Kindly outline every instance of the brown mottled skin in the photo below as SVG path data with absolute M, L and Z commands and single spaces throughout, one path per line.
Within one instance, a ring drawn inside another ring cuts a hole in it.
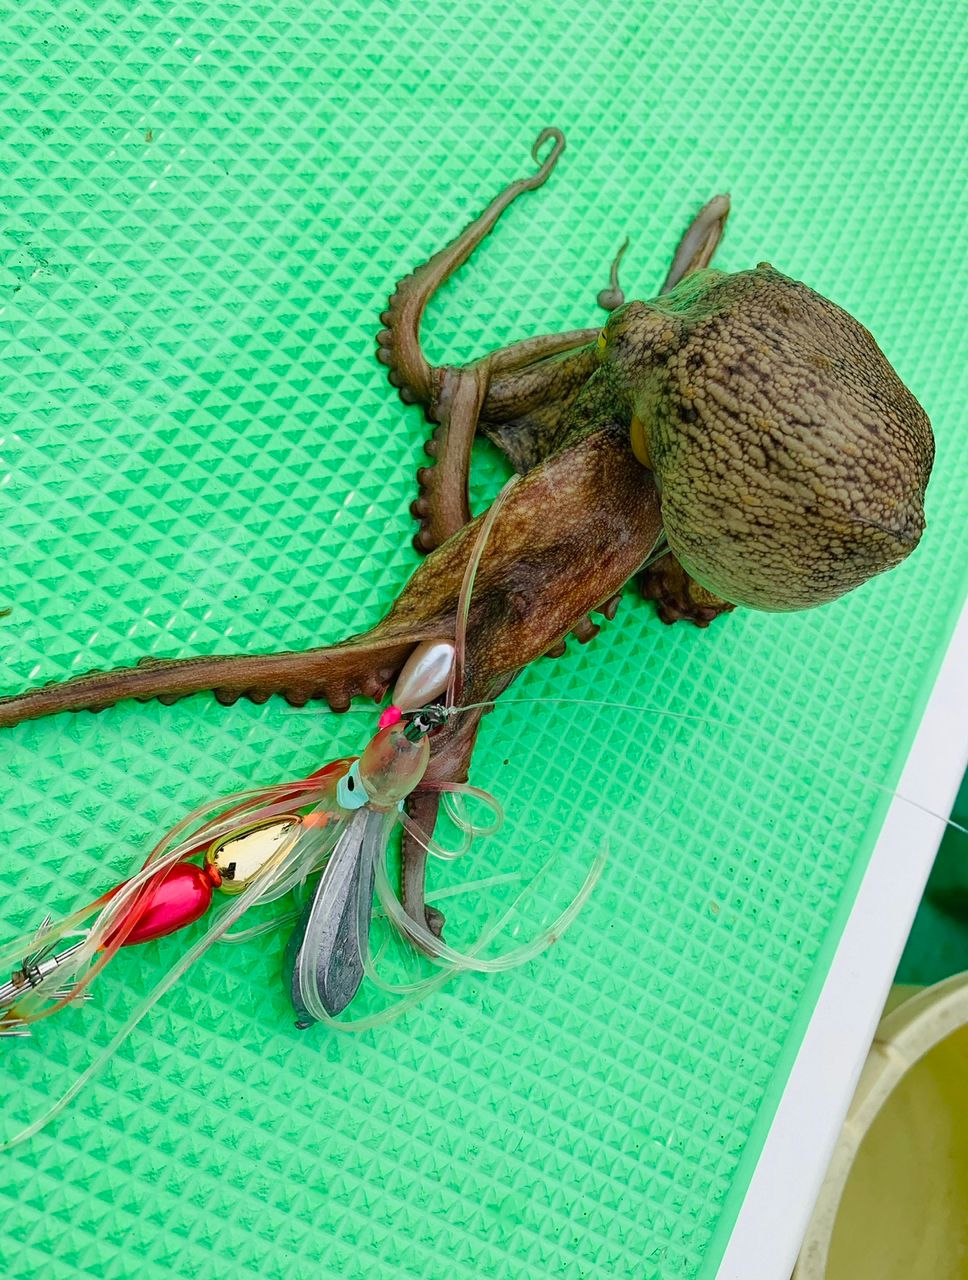
M 662 498 L 663 524 L 670 549 L 692 579 L 729 602 L 772 611 L 807 608 L 836 598 L 908 556 L 924 530 L 923 497 L 934 456 L 928 417 L 894 372 L 868 331 L 835 305 L 767 265 L 730 275 L 709 268 L 693 274 L 652 304 L 632 302 L 611 316 L 602 360 L 630 396 Z
M 99 672 L 0 699 L 0 727 L 68 710 L 98 710 L 128 698 L 168 701 L 207 690 L 225 703 L 280 694 L 297 706 L 319 697 L 340 711 L 357 695 L 381 698 L 415 645 L 428 638 L 453 638 L 458 594 L 480 521 L 470 519 L 466 490 L 474 434 L 488 435 L 523 476 L 500 509 L 483 552 L 471 603 L 460 703 L 495 699 L 525 666 L 543 655 L 560 653 L 570 632 L 583 642 L 598 632 L 590 613 L 613 617 L 622 586 L 635 575 L 666 621 L 688 618 L 701 625 L 737 604 L 779 611 L 828 601 L 897 563 L 914 548 L 923 529 L 923 496 L 934 452 L 928 420 L 864 328 L 834 305 L 766 265 L 731 276 L 708 268 L 730 208 L 722 195 L 705 206 L 684 235 L 658 299 L 624 305 L 616 264 L 598 301 L 613 314 L 601 336 L 595 327 L 525 340 L 464 366 L 431 367 L 419 343 L 420 318 L 431 295 L 468 257 L 518 195 L 543 185 L 565 145 L 562 134 L 545 129 L 532 150 L 536 163 L 547 141 L 554 145 L 534 175 L 512 184 L 455 240 L 399 284 L 384 314 L 377 352 L 405 403 L 420 403 L 435 429 L 425 448 L 433 463 L 418 472 L 417 547 L 429 553 L 382 623 L 342 644 L 295 653 L 150 660 L 131 669 Z M 456 714 L 434 737 L 428 782 L 465 779 L 482 711 Z M 425 852 L 410 839 L 404 847 L 404 900 L 410 913 L 439 929 L 442 920 L 423 901 Z M 410 798 L 411 812 L 427 831 L 436 819 L 437 795 L 423 789 Z

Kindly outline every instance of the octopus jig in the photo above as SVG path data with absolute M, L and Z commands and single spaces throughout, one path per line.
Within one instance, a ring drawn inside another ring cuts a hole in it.
M 305 885 L 306 878 L 321 870 L 318 884 L 306 900 L 286 951 L 286 983 L 301 1030 L 318 1021 L 332 1022 L 353 1001 L 369 965 L 369 935 L 374 892 L 401 935 L 450 968 L 473 967 L 472 957 L 456 951 L 406 913 L 393 891 L 385 870 L 390 835 L 399 822 L 427 852 L 448 860 L 468 853 L 474 837 L 496 834 L 504 818 L 500 805 L 485 791 L 464 782 L 438 787 L 452 820 L 465 839 L 456 849 L 446 850 L 404 813 L 404 804 L 424 779 L 430 757 L 430 735 L 447 723 L 460 682 L 471 591 L 484 544 L 514 480 L 510 480 L 483 520 L 462 583 L 454 642 L 429 641 L 417 646 L 398 675 L 390 704 L 380 713 L 377 730 L 359 756 L 332 761 L 305 778 L 237 794 L 198 808 L 161 839 L 138 872 L 55 924 L 48 917 L 37 935 L 17 940 L 0 951 L 0 965 L 24 951 L 8 982 L 0 986 L 0 1034 L 23 1034 L 35 1023 L 87 994 L 87 987 L 120 948 L 165 937 L 201 919 L 212 907 L 216 890 L 234 900 L 190 952 L 188 964 L 231 928 L 250 907 L 264 906 Z M 468 815 L 465 800 L 472 795 L 490 813 L 487 823 L 475 823 Z

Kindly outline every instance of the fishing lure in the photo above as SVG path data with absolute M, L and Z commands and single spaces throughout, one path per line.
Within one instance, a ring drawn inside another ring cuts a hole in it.
M 277 901 L 326 865 L 293 936 L 287 963 L 292 1000 L 302 1026 L 337 1015 L 347 1007 L 362 981 L 378 857 L 384 856 L 403 801 L 421 779 L 429 756 L 428 731 L 443 718 L 443 708 L 403 716 L 397 709 L 357 757 L 333 761 L 305 779 L 236 795 L 215 803 L 218 811 L 189 834 L 185 832 L 214 806 L 195 811 L 161 840 L 137 873 L 54 925 L 48 920 L 0 993 L 0 1033 L 16 1034 L 87 993 L 88 985 L 122 947 L 166 937 L 197 921 L 211 909 L 217 891 L 237 900 L 221 913 L 204 940 L 206 945 L 225 933 L 247 909 Z M 64 950 L 55 949 L 59 940 L 72 938 L 92 914 L 95 922 Z M 17 941 L 4 949 L 5 956 L 20 945 Z
M 391 702 L 380 714 L 377 730 L 359 756 L 332 761 L 305 778 L 237 794 L 199 807 L 162 838 L 138 872 L 55 924 L 47 919 L 37 935 L 12 942 L 0 951 L 0 965 L 18 956 L 9 981 L 0 986 L 0 1034 L 25 1034 L 30 1026 L 87 994 L 90 984 L 122 947 L 162 938 L 196 922 L 212 908 L 216 892 L 233 899 L 175 969 L 176 977 L 251 908 L 264 906 L 305 887 L 306 879 L 322 869 L 317 886 L 307 897 L 285 952 L 285 980 L 300 1029 L 319 1021 L 331 1022 L 350 1005 L 372 963 L 370 929 L 374 892 L 398 933 L 443 967 L 445 975 L 467 967 L 502 968 L 529 959 L 542 944 L 522 944 L 494 962 L 457 950 L 408 914 L 392 889 L 385 865 L 390 838 L 398 822 L 429 854 L 451 860 L 468 852 L 475 837 L 497 834 L 504 816 L 495 798 L 469 783 L 451 783 L 436 788 L 464 841 L 454 849 L 445 849 L 406 814 L 403 803 L 423 781 L 430 758 L 430 736 L 455 713 L 454 692 L 459 686 L 471 592 L 484 545 L 503 502 L 516 482 L 512 478 L 483 521 L 462 582 L 454 642 L 428 641 L 416 647 L 397 678 Z M 486 822 L 472 820 L 465 804 L 472 796 L 488 814 Z M 429 978 L 409 985 L 407 1005 L 434 983 Z M 546 935 L 557 936 L 576 912 L 574 902 Z M 600 868 L 597 864 L 578 898 L 583 901 Z M 270 924 L 230 935 L 237 939 L 263 931 Z

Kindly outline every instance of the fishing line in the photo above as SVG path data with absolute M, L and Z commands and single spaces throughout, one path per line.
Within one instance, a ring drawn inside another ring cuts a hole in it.
M 677 712 L 652 705 L 627 703 L 606 699 L 597 699 L 536 695 L 532 697 L 504 697 L 448 708 L 448 714 L 452 716 L 465 711 L 523 705 L 555 704 L 624 711 L 639 715 L 653 715 L 722 728 L 736 730 L 741 727 L 736 722 L 698 713 Z M 899 800 L 963 834 L 968 835 L 968 828 L 950 817 L 946 817 L 918 801 L 883 783 L 878 782 L 841 765 L 839 766 L 847 778 Z M 744 733 L 759 738 L 770 745 L 779 741 L 760 727 L 742 726 Z

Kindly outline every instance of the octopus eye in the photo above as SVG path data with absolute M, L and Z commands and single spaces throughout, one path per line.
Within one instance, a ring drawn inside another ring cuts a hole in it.
M 600 355 L 604 355 L 607 343 L 606 329 L 604 327 L 600 332 L 597 341 L 597 350 Z

